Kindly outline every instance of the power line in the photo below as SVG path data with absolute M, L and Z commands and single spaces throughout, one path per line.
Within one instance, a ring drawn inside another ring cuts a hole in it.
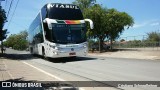
M 14 15 L 19 2 L 19 0 L 18 0 L 16 4 L 15 8 L 12 15 L 7 27 L 8 28 L 12 20 Z
M 5 11 L 7 7 L 7 0 L 6 0 L 5 5 Z
M 17 23 L 12 21 L 14 15 L 15 15 L 16 10 L 18 6 L 19 0 L 18 0 L 15 7 L 14 11 L 8 24 L 7 28 L 8 28 L 11 22 L 12 22 L 16 25 L 22 28 L 26 29 L 27 28 L 22 25 L 18 24 Z
M 14 0 L 12 0 L 10 4 L 9 9 L 7 13 L 7 18 L 8 18 L 10 10 L 12 6 L 12 4 Z

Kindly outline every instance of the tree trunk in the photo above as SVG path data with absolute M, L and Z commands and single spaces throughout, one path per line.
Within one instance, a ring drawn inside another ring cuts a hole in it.
M 110 46 L 112 52 L 113 49 L 113 39 L 111 37 L 110 42 Z
M 1 52 L 3 55 L 3 39 L 1 42 Z
M 99 53 L 101 53 L 103 48 L 103 40 L 101 36 L 99 38 Z

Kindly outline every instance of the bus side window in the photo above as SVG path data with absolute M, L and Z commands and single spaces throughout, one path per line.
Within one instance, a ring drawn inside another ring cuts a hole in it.
M 44 31 L 45 38 L 48 39 L 47 37 L 47 33 L 46 33 L 48 28 L 47 25 L 47 23 L 43 23 Z
M 40 43 L 43 43 L 44 41 L 43 37 L 42 28 L 40 24 L 39 26 L 39 39 Z
M 47 16 L 47 8 L 45 7 L 43 7 L 41 11 L 42 15 L 42 20 L 44 20 Z
M 47 23 L 43 23 L 45 35 L 45 38 L 50 41 L 51 41 L 51 34 L 50 36 L 51 30 L 48 29 L 48 27 Z

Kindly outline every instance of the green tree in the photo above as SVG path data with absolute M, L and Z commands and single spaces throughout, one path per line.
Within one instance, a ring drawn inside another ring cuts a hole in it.
M 124 42 L 125 40 L 126 39 L 121 39 L 120 42 Z
M 124 12 L 120 12 L 115 9 L 108 9 L 104 8 L 100 5 L 95 3 L 96 0 L 77 0 L 73 3 L 77 5 L 82 9 L 84 17 L 87 18 L 91 19 L 94 23 L 94 30 L 92 30 L 88 29 L 87 34 L 88 38 L 97 38 L 99 42 L 99 49 L 100 53 L 103 47 L 104 40 L 107 38 L 111 41 L 111 50 L 112 48 L 112 44 L 115 39 L 119 37 L 119 36 L 125 29 L 126 26 L 128 28 L 133 25 L 134 22 L 132 17 L 126 13 Z
M 5 22 L 7 21 L 6 18 L 7 20 L 5 10 L 1 8 L 3 7 L 1 5 L 0 7 L 0 35 L 1 47 L 1 51 L 3 55 L 3 40 L 6 39 L 7 29 L 6 30 L 2 30 Z
M 85 9 L 86 9 L 93 5 L 94 3 L 95 5 L 96 0 L 77 0 L 72 3 L 76 5 L 77 5 L 82 9 L 80 10 L 85 11 Z
M 149 41 L 156 42 L 160 42 L 160 33 L 156 32 L 149 32 L 151 33 L 147 33 L 148 38 L 146 39 Z
M 93 44 L 96 42 L 94 40 L 90 39 L 89 41 L 88 39 L 88 44 L 89 50 L 91 50 L 93 46 Z
M 4 22 L 5 24 L 7 17 L 6 19 L 6 14 L 4 8 L 3 10 L 1 5 L 0 8 L 0 29 L 1 31 L 4 25 Z
M 112 50 L 112 45 L 114 40 L 120 36 L 120 35 L 125 29 L 126 27 L 127 29 L 131 26 L 133 26 L 134 22 L 133 18 L 131 16 L 124 12 L 120 12 L 115 9 L 108 9 L 105 17 L 106 26 L 107 27 L 103 29 L 107 29 L 108 33 L 107 36 L 109 39 L 111 43 L 111 48 Z
M 7 38 L 7 39 L 4 43 L 4 45 L 8 47 L 12 47 L 13 49 L 20 50 L 25 50 L 28 46 L 28 41 L 26 40 L 27 36 L 28 36 L 27 31 L 23 31 L 18 34 L 14 34 L 9 36 L 9 38 Z
M 106 8 L 102 8 L 99 4 L 96 4 L 93 6 L 89 9 L 88 9 L 86 13 L 86 17 L 91 19 L 92 21 L 93 19 L 94 25 L 94 29 L 92 30 L 89 29 L 87 32 L 87 36 L 90 38 L 98 38 L 99 44 L 99 50 L 101 53 L 102 47 L 103 49 L 103 44 L 104 40 L 106 37 L 108 33 L 108 29 L 107 31 L 106 26 L 107 24 L 105 18 L 106 17 L 106 13 L 107 9 Z

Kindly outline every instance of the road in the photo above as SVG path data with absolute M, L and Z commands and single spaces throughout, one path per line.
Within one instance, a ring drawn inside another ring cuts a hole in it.
M 19 60 L 21 63 L 27 65 L 32 68 L 48 75 L 61 81 L 65 80 L 66 81 L 160 81 L 160 61 L 156 60 L 144 60 L 134 59 L 114 58 L 101 57 L 93 56 L 82 57 L 78 57 L 75 59 L 67 58 L 53 59 L 45 60 L 39 57 L 34 57 L 27 52 L 25 51 L 18 51 L 10 49 L 7 49 L 6 52 L 8 54 L 5 56 L 9 59 Z M 137 90 L 151 90 L 149 89 L 155 90 L 159 90 L 160 88 L 155 87 L 151 88 L 141 87 L 139 89 L 139 87 L 135 89 Z M 123 89 L 130 90 L 136 90 L 134 89 L 136 88 L 121 87 L 119 87 Z M 108 88 L 102 88 L 98 90 L 105 90 Z M 117 88 L 111 88 L 114 90 L 115 89 L 116 90 L 120 88 Z M 90 88 L 91 90 L 96 88 Z

